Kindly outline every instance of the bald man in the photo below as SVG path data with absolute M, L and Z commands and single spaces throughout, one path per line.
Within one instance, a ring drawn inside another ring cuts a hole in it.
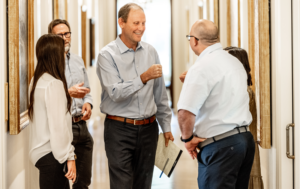
M 254 157 L 255 146 L 252 134 L 249 131 L 248 125 L 252 122 L 252 118 L 249 108 L 249 99 L 247 91 L 247 76 L 242 64 L 234 57 L 224 51 L 219 41 L 219 36 L 218 29 L 213 22 L 206 20 L 199 20 L 193 25 L 189 35 L 187 37 L 190 43 L 191 48 L 198 57 L 194 65 L 179 78 L 184 82 L 180 97 L 178 104 L 178 119 L 182 135 L 181 139 L 185 144 L 186 149 L 192 158 L 197 158 L 199 163 L 198 170 L 198 186 L 202 189 L 247 189 L 252 165 Z M 196 148 L 200 149 L 199 154 Z

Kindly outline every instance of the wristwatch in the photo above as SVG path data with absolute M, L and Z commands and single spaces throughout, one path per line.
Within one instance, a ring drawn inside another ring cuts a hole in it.
M 183 139 L 182 136 L 180 137 L 181 141 L 186 143 L 191 141 L 193 139 L 194 135 L 191 136 L 191 137 L 187 139 Z

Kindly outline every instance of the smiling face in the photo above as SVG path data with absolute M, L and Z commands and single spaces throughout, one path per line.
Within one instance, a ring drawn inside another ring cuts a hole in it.
M 122 30 L 121 38 L 126 45 L 129 46 L 133 45 L 137 45 L 138 42 L 140 42 L 146 28 L 145 27 L 146 19 L 145 15 L 143 11 L 139 9 L 131 9 L 128 16 L 127 22 L 125 23 L 122 18 L 119 18 L 118 22 Z
M 70 32 L 70 31 L 67 25 L 63 24 L 60 24 L 56 25 L 54 28 L 53 26 L 52 33 L 57 35 L 60 34 L 64 34 L 68 32 Z M 65 52 L 68 52 L 70 50 L 71 42 L 71 36 L 68 38 L 67 38 L 64 36 L 63 38 L 65 42 Z

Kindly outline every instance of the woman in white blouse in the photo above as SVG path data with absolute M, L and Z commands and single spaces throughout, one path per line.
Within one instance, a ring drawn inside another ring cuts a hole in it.
M 30 151 L 29 155 L 32 162 L 39 170 L 40 174 L 40 189 L 65 189 L 69 188 L 69 184 L 68 179 L 75 182 L 76 178 L 76 172 L 74 147 L 71 143 L 73 138 L 70 109 L 71 107 L 71 98 L 68 92 L 65 75 L 64 44 L 64 40 L 60 37 L 52 34 L 48 34 L 42 36 L 38 41 L 36 46 L 37 66 L 29 87 L 29 94 L 30 140 Z

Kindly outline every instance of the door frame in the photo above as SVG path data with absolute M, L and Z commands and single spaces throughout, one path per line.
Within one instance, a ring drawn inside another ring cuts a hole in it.
M 272 121 L 272 147 L 269 152 L 268 157 L 269 163 L 268 173 L 269 171 L 269 188 L 274 189 L 280 189 L 293 188 L 293 160 L 287 158 L 286 153 L 286 125 L 292 123 L 292 115 L 293 113 L 292 104 L 292 35 L 291 13 L 292 5 L 291 4 L 292 0 L 287 1 L 279 0 L 275 0 L 271 2 L 271 51 L 272 89 L 272 114 L 273 112 Z
M 294 136 L 300 136 L 300 116 L 296 116 L 296 115 L 300 115 L 300 77 L 299 73 L 300 69 L 300 53 L 296 53 L 300 51 L 300 11 L 299 13 L 300 7 L 300 1 L 298 0 L 293 0 L 292 8 L 293 10 L 293 64 L 293 82 L 294 104 L 294 124 L 295 122 Z M 296 148 L 294 150 L 295 159 L 294 166 L 294 178 L 299 178 L 300 174 L 300 152 L 299 148 Z M 299 179 L 295 179 L 295 188 L 300 188 L 300 181 Z M 296 147 L 296 144 L 300 144 L 300 137 L 294 137 L 295 147 Z

